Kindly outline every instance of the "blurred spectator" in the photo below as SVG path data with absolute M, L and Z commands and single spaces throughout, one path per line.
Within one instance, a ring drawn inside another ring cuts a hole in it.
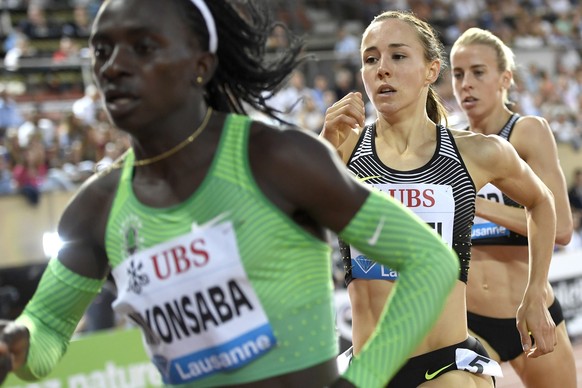
M 267 41 L 266 46 L 268 50 L 276 51 L 287 48 L 289 44 L 287 31 L 284 25 L 278 24 L 273 27 L 273 28 L 269 37 Z
M 8 9 L 12 9 L 10 10 L 21 8 L 26 4 L 26 0 L 2 0 L 2 5 Z
M 15 190 L 15 186 L 14 182 L 12 178 L 12 172 L 9 163 L 8 157 L 8 153 L 5 147 L 0 146 L 0 195 L 14 194 Z
M 538 75 L 541 71 L 535 62 L 531 62 L 524 66 L 518 65 L 519 70 L 517 74 L 514 74 L 518 77 L 515 82 L 522 82 L 524 87 L 531 93 L 537 95 L 539 90 Z
M 513 16 L 505 15 L 503 5 L 506 2 L 487 2 L 483 11 L 476 19 L 481 27 L 489 30 L 493 33 L 500 37 L 503 41 L 510 42 L 513 40 Z M 483 0 L 478 2 L 482 4 L 477 8 L 482 9 Z M 473 16 L 470 20 L 476 20 Z
M 582 62 L 578 49 L 574 47 L 568 47 L 563 49 L 558 52 L 558 68 L 562 71 L 566 72 L 570 74 L 574 72 L 578 68 Z
M 89 127 L 89 131 L 88 144 L 85 151 L 85 158 L 95 161 L 98 161 L 105 157 L 106 152 L 105 148 L 108 142 L 112 142 L 116 143 L 116 138 L 120 136 L 120 131 L 115 128 L 110 122 L 107 117 L 107 113 L 103 108 L 97 111 L 97 121 L 95 125 Z M 121 137 L 125 140 L 125 135 Z M 123 143 L 128 145 L 130 143 Z
M 28 203 L 32 205 L 37 205 L 40 199 L 40 193 L 48 175 L 48 169 L 45 160 L 45 149 L 39 136 L 32 136 L 23 151 L 23 156 L 22 160 L 18 161 L 14 167 L 12 173 L 15 182 L 17 191 L 24 196 Z
M 57 134 L 57 140 L 59 148 L 59 156 L 64 159 L 75 141 L 85 142 L 88 136 L 88 125 L 84 123 L 81 119 L 76 116 L 71 112 L 66 112 L 59 121 L 56 128 Z
M 6 70 L 14 71 L 18 70 L 20 63 L 20 58 L 28 58 L 36 56 L 36 50 L 30 45 L 30 41 L 28 37 L 21 33 L 15 33 L 14 38 L 14 46 L 7 51 L 4 58 L 4 66 L 8 69 Z
M 568 192 L 569 199 L 572 209 L 582 214 L 582 168 L 577 168 L 574 172 L 574 176 Z
M 579 86 L 576 81 L 571 75 L 573 73 L 562 71 L 559 67 L 553 81 L 555 85 L 555 89 L 561 100 L 568 109 L 571 114 L 578 106 Z
M 569 144 L 577 151 L 582 145 L 582 137 L 577 127 L 573 121 L 572 117 L 566 109 L 555 110 L 552 118 L 549 122 L 557 142 Z
M 13 166 L 15 161 L 22 158 L 22 149 L 19 144 L 18 137 L 17 129 L 8 129 L 5 136 L 2 140 L 2 146 L 5 147 L 6 151 L 8 155 L 8 159 L 11 164 L 11 169 Z
M 513 47 L 517 49 L 526 49 L 541 48 L 546 44 L 544 34 L 539 23 L 539 19 L 534 15 L 527 13 L 521 13 L 516 21 L 513 42 Z
M 30 137 L 27 146 L 22 149 L 22 157 L 16 161 L 12 171 L 13 178 L 16 184 L 16 190 L 25 197 L 30 204 L 35 205 L 39 203 L 41 192 L 58 191 L 71 191 L 77 188 L 64 171 L 58 167 L 51 167 L 48 162 L 48 151 L 44 144 L 40 135 L 35 134 Z
M 314 103 L 321 112 L 350 91 L 361 89 L 358 27 L 384 9 L 408 9 L 417 11 L 441 32 L 443 41 L 450 43 L 466 28 L 476 26 L 487 28 L 512 43 L 527 60 L 515 75 L 516 85 L 510 92 L 510 99 L 521 114 L 542 115 L 551 123 L 558 141 L 570 143 L 576 148 L 582 146 L 582 52 L 577 44 L 582 36 L 582 1 L 512 0 L 504 1 L 474 0 L 366 0 L 343 7 L 348 1 L 311 0 L 305 2 L 306 8 L 320 7 L 320 12 L 314 14 L 310 30 L 305 31 L 309 38 L 320 32 L 324 35 L 327 48 L 336 60 L 321 59 L 308 64 L 305 68 L 306 73 L 291 78 L 287 86 L 269 100 L 274 106 L 284 112 L 284 118 L 312 130 L 317 127 L 317 114 L 311 110 Z M 28 137 L 40 134 L 44 142 L 49 168 L 66 164 L 68 169 L 75 164 L 73 160 L 94 162 L 109 159 L 107 149 L 113 149 L 110 129 L 97 117 L 103 111 L 99 96 L 92 85 L 88 86 L 84 96 L 75 101 L 71 110 L 68 104 L 65 110 L 75 112 L 56 127 L 55 122 L 58 116 L 24 120 L 14 101 L 4 94 L 0 84 L 0 146 L 5 145 L 10 155 L 18 156 L 20 146 L 26 147 Z M 17 70 L 21 57 L 37 55 L 26 36 L 49 37 L 57 30 L 62 46 L 51 55 L 57 63 L 80 54 L 74 43 L 87 37 L 96 8 L 102 0 L 0 0 L 7 9 L 27 7 L 28 19 L 3 30 L 8 34 L 4 42 L 5 50 L 15 49 L 4 57 L 8 69 Z M 437 85 L 450 112 L 448 125 L 455 127 L 464 125 L 464 117 L 458 114 L 458 108 L 451 98 L 445 71 L 442 84 Z M 63 73 L 44 70 L 41 83 L 43 92 L 71 90 L 58 80 L 70 78 Z M 277 48 L 287 46 L 285 26 L 274 26 L 267 44 L 268 49 L 276 52 Z M 294 21 L 301 21 L 287 1 L 277 0 L 274 6 L 292 29 Z M 71 20 L 61 22 L 51 18 L 52 6 L 70 5 L 73 16 Z M 531 50 L 542 48 L 546 51 L 553 48 L 551 55 L 542 59 L 533 58 Z M 367 123 L 376 119 L 373 110 L 367 109 Z M 14 140 L 15 127 L 19 138 L 18 147 L 8 143 Z M 327 21 L 314 23 L 315 17 L 330 16 Z M 28 88 L 24 95 L 31 95 L 39 89 Z M 59 162 L 54 162 L 51 156 L 55 151 Z M 309 87 L 309 80 L 313 80 L 313 88 Z M 356 12 L 347 11 L 357 7 Z
M 20 35 L 25 35 L 16 27 L 12 26 L 12 22 L 9 17 L 9 28 L 3 25 L 2 30 L 3 28 L 4 39 L 2 45 L 3 45 L 4 53 L 8 52 L 8 51 L 16 46 L 16 42 Z M 3 24 L 6 18 L 3 18 Z M 5 11 L 2 15 L 6 15 Z
M 302 128 L 309 131 L 319 134 L 323 127 L 323 123 L 325 118 L 324 114 L 315 102 L 314 98 L 312 93 L 304 93 L 302 96 L 302 105 L 300 109 L 297 113 L 297 125 Z
M 98 111 L 101 105 L 100 97 L 100 93 L 96 86 L 92 84 L 86 85 L 84 96 L 73 103 L 72 108 L 73 113 L 87 125 L 92 125 L 96 124 Z
M 71 0 L 71 3 L 76 7 L 85 7 L 87 11 L 88 17 L 92 20 L 95 16 L 103 0 Z
M 73 38 L 88 38 L 90 34 L 92 19 L 91 15 L 89 13 L 87 6 L 82 4 L 74 6 L 73 15 L 73 19 L 69 21 L 64 23 L 62 27 L 62 35 Z
M 67 36 L 62 36 L 59 41 L 59 46 L 57 50 L 52 54 L 52 59 L 54 63 L 61 63 L 73 60 L 79 59 L 80 49 L 78 45 L 71 37 Z
M 539 108 L 537 106 L 535 97 L 533 93 L 525 87 L 525 83 L 517 77 L 514 90 L 510 91 L 510 100 L 514 102 L 516 106 L 512 110 L 518 112 L 522 115 L 534 115 L 538 116 L 541 115 Z
M 339 100 L 354 89 L 355 85 L 354 77 L 355 77 L 354 72 L 349 69 L 344 67 L 341 67 L 335 71 L 334 86 L 334 90 L 336 97 L 335 101 Z
M 555 94 L 556 88 L 551 76 L 547 70 L 542 68 L 537 68 L 537 72 L 538 73 L 534 74 L 538 87 L 536 88 L 540 95 L 541 99 L 538 103 L 541 105 L 550 100 Z
M 120 157 L 121 157 L 123 153 L 127 151 L 130 146 L 130 137 L 124 132 L 117 130 L 113 130 L 111 136 L 110 141 L 105 145 L 103 157 L 96 162 L 95 171 L 100 171 L 108 166 Z
M 311 21 L 305 11 L 304 7 L 293 4 L 296 3 L 285 0 L 270 0 L 269 4 L 274 12 L 277 20 L 279 20 L 286 24 L 291 30 L 298 32 L 303 32 L 308 31 L 311 27 Z
M 269 105 L 280 112 L 283 119 L 293 124 L 297 124 L 297 114 L 302 109 L 303 97 L 306 95 L 314 93 L 312 89 L 307 87 L 304 73 L 300 70 L 295 70 L 286 86 L 269 99 Z
M 69 148 L 66 153 L 62 170 L 70 182 L 77 185 L 83 182 L 93 174 L 95 167 L 95 162 L 91 160 L 87 160 L 83 158 L 83 145 L 81 140 L 75 140 Z
M 108 142 L 105 146 L 105 152 L 104 157 L 97 161 L 95 167 L 95 171 L 100 171 L 113 163 L 122 153 L 115 142 Z
M 353 71 L 357 70 L 360 66 L 361 61 L 360 56 L 360 42 L 359 33 L 357 36 L 350 30 L 346 24 L 343 24 L 338 27 L 336 35 L 337 39 L 334 48 L 335 57 L 337 61 L 337 65 L 347 67 Z
M 7 130 L 16 128 L 20 126 L 24 121 L 22 116 L 18 105 L 12 98 L 5 84 L 0 84 L 0 140 L 4 137 Z
M 29 39 L 50 38 L 59 38 L 61 35 L 61 29 L 59 25 L 51 19 L 47 18 L 45 9 L 42 5 L 31 2 L 28 6 L 27 11 L 27 17 L 20 22 L 18 26 L 20 31 L 22 31 Z
M 454 15 L 458 19 L 475 19 L 479 17 L 485 10 L 485 1 L 481 0 L 457 0 L 453 2 Z
M 437 25 L 438 19 L 434 16 L 437 16 L 432 12 L 438 7 L 435 7 L 435 1 L 428 2 L 423 0 L 412 0 L 408 2 L 410 6 L 410 11 L 414 14 L 419 18 L 423 20 L 431 20 L 431 24 Z
M 444 28 L 442 34 L 442 39 L 445 45 L 449 46 L 453 44 L 462 33 L 462 32 L 471 27 L 477 26 L 477 24 L 474 20 L 470 19 L 467 20 L 463 19 L 459 19 Z
M 17 131 L 19 146 L 23 148 L 27 147 L 30 139 L 33 135 L 39 137 L 45 146 L 52 147 L 56 140 L 56 124 L 50 119 L 43 116 L 42 107 L 39 105 L 35 105 L 32 111 L 27 114 L 27 118 L 25 122 L 19 126 Z
M 570 241 L 567 245 L 563 246 L 559 246 L 558 249 L 563 252 L 572 252 L 574 251 L 579 252 L 582 248 L 582 211 L 576 211 L 572 208 L 573 230 L 572 237 Z
M 376 2 L 380 4 L 376 7 L 379 12 L 380 13 L 384 11 L 385 10 L 406 10 L 410 9 L 409 4 L 409 0 L 376 0 Z
M 570 0 L 553 0 L 546 2 L 549 7 L 549 11 L 550 15 L 560 15 L 567 14 L 570 12 L 572 5 Z
M 321 112 L 325 113 L 326 109 L 334 102 L 335 102 L 334 95 L 330 96 L 332 97 L 328 99 L 329 93 L 333 93 L 329 86 L 329 80 L 325 75 L 321 74 L 316 74 L 313 81 L 313 95 L 314 101 Z

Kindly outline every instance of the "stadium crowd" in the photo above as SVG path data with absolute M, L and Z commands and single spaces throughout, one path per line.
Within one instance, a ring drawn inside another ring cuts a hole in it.
M 280 21 L 310 37 L 316 35 L 319 22 L 309 16 L 315 11 L 326 11 L 329 20 L 337 22 L 335 41 L 329 48 L 332 60 L 320 60 L 318 52 L 312 53 L 315 60 L 308 62 L 303 71 L 296 72 L 285 87 L 271 98 L 271 104 L 282 112 L 289 122 L 316 133 L 321 130 L 326 109 L 350 90 L 362 90 L 359 74 L 359 25 L 365 25 L 373 16 L 386 9 L 408 9 L 435 26 L 447 48 L 467 28 L 476 26 L 490 30 L 500 37 L 518 53 L 528 54 L 534 60 L 520 61 L 510 98 L 513 110 L 525 115 L 541 115 L 548 120 L 558 142 L 568 144 L 576 150 L 582 148 L 582 55 L 582 2 L 570 0 L 369 0 L 358 2 L 331 0 L 301 0 L 296 8 L 283 1 L 275 2 Z M 117 158 L 129 145 L 127 138 L 109 124 L 93 86 L 88 84 L 65 109 L 51 110 L 29 90 L 16 88 L 3 80 L 0 84 L 0 194 L 23 194 L 32 205 L 38 201 L 40 193 L 47 190 L 74 190 L 94 171 L 96 164 Z M 77 46 L 78 39 L 87 39 L 90 24 L 101 0 L 3 0 L 0 21 L 4 62 L 3 75 L 18 72 L 18 59 L 23 56 L 50 58 L 55 64 L 61 63 L 71 56 L 83 58 L 86 47 Z M 453 97 L 448 71 L 438 84 L 439 92 L 450 112 L 449 127 L 462 127 L 466 122 Z M 59 39 L 59 48 L 48 54 L 30 50 L 29 41 L 47 38 Z M 268 43 L 272 51 L 285 44 L 275 27 Z M 68 9 L 67 18 L 50 16 L 63 9 Z M 26 106 L 20 103 L 30 97 Z

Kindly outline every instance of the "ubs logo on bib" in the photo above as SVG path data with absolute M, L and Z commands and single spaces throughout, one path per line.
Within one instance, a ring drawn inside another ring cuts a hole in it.
M 398 200 L 402 203 L 407 207 L 412 209 L 420 207 L 426 208 L 430 208 L 436 205 L 435 192 L 433 189 L 401 188 L 387 188 L 385 191 L 391 196 Z

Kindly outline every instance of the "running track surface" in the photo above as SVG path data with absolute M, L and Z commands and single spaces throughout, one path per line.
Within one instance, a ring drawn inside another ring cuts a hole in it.
M 504 377 L 497 380 L 496 388 L 523 388 L 524 386 L 509 364 L 510 363 L 503 363 L 502 366 Z M 574 352 L 576 360 L 577 376 L 577 386 L 582 388 L 582 339 L 579 339 L 575 342 L 573 342 Z

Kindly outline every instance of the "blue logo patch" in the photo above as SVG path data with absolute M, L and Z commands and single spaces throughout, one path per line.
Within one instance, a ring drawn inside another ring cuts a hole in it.
M 370 259 L 363 255 L 360 255 L 355 258 L 352 258 L 352 278 L 367 279 L 393 280 L 397 280 L 398 276 L 398 272 L 387 267 L 379 264 Z

